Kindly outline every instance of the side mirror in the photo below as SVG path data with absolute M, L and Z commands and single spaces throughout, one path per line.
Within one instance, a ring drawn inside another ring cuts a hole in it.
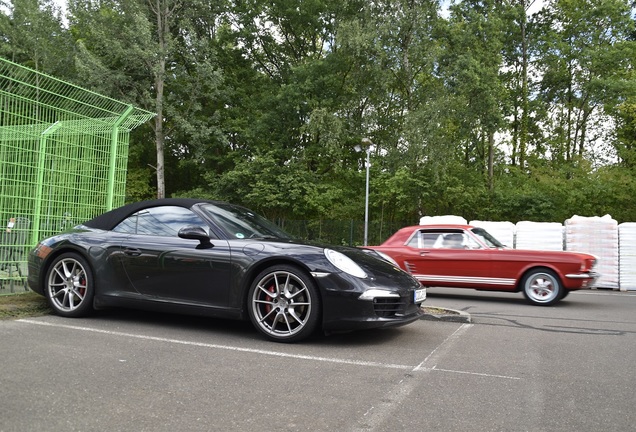
M 198 226 L 186 226 L 179 230 L 178 237 L 185 239 L 197 240 L 201 243 L 195 249 L 205 249 L 212 248 L 214 245 L 211 243 L 209 235 L 206 233 L 204 229 Z

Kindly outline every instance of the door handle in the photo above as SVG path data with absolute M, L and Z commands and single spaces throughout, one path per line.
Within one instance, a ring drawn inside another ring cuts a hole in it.
M 421 251 L 420 254 L 420 256 L 424 256 L 430 253 L 427 251 Z
M 129 256 L 137 256 L 141 255 L 141 250 L 136 248 L 124 248 L 124 253 Z

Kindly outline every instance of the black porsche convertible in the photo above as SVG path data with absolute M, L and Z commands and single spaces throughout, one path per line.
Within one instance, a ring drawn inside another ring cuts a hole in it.
M 375 251 L 347 247 L 316 245 L 295 240 L 268 220 L 243 207 L 224 202 L 175 198 L 133 203 L 102 214 L 64 233 L 43 240 L 30 252 L 28 283 L 32 290 L 46 297 L 54 312 L 65 317 L 85 316 L 95 309 L 111 307 L 127 307 L 237 319 L 250 319 L 256 329 L 272 341 L 297 342 L 317 331 L 330 332 L 403 325 L 417 320 L 423 313 L 420 305 L 427 295 L 419 282 Z

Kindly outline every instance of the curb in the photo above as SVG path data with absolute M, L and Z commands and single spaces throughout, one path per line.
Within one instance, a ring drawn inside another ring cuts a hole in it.
M 471 315 L 464 311 L 460 311 L 439 307 L 426 305 L 428 306 L 421 306 L 425 313 L 420 319 L 424 320 L 433 321 L 453 322 L 468 323 L 472 323 Z M 434 312 L 428 312 L 432 310 Z

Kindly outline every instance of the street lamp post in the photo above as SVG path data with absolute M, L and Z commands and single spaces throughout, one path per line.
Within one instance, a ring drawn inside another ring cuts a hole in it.
M 364 246 L 368 246 L 368 237 L 369 199 L 369 173 L 371 164 L 370 163 L 370 153 L 373 142 L 368 138 L 364 138 L 361 140 L 362 146 L 358 145 L 355 146 L 355 150 L 359 152 L 363 150 L 363 146 L 366 153 L 366 159 L 365 163 L 366 171 L 366 178 L 365 201 L 365 209 L 364 232 Z

